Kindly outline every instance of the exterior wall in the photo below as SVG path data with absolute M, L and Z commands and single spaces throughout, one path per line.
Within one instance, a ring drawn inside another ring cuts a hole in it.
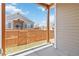
M 31 23 L 29 24 L 28 22 L 27 27 L 27 28 L 31 28 Z
M 15 28 L 12 21 L 8 21 L 7 26 L 6 24 L 6 29 L 15 29 Z M 32 25 L 34 26 L 34 24 L 33 23 L 23 23 L 23 29 L 32 28 L 34 28 L 30 26 Z M 27 24 L 27 27 L 24 26 Z M 10 23 L 10 24 L 9 25 L 9 23 Z
M 16 19 L 10 20 L 6 19 L 6 29 L 18 29 L 14 26 L 19 25 L 19 29 L 21 29 L 22 26 L 22 29 L 33 28 L 32 25 L 34 26 L 34 23 L 32 22 L 28 22 L 27 20 L 27 23 L 25 19 L 25 21 L 20 19 L 19 18 L 19 22 L 18 19 L 14 20 Z M 24 26 L 27 24 L 27 27 Z
M 30 29 L 34 27 L 34 24 L 32 23 L 23 23 L 23 28 L 26 29 L 30 28 Z
M 13 21 L 11 20 L 7 20 L 6 18 L 6 29 L 13 29 Z M 10 23 L 10 24 L 9 25 L 9 23 Z M 10 26 L 10 27 L 9 28 L 9 26 Z
M 79 57 L 79 4 L 58 4 L 56 5 L 57 11 L 56 9 L 57 14 L 56 12 L 57 16 L 56 21 L 56 39 L 57 49 L 58 49 L 64 52 L 65 54 L 70 55 L 78 55 Z

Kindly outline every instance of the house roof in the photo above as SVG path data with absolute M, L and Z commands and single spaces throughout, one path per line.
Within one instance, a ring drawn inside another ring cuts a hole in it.
M 35 23 L 24 16 L 24 15 L 18 12 L 17 13 L 9 15 L 5 18 L 7 18 L 7 20 L 15 20 L 20 19 L 28 23 Z

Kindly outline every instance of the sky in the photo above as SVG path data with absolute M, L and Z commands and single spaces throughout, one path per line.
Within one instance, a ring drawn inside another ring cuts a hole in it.
M 8 3 L 10 4 L 6 4 L 6 15 L 15 14 L 13 13 L 19 12 L 29 19 L 33 21 L 34 23 L 39 25 L 40 26 L 46 26 L 47 14 L 47 10 L 46 10 L 41 6 L 37 4 L 33 3 Z M 51 8 L 50 13 L 50 23 L 53 24 L 54 22 L 54 16 L 55 12 L 54 8 Z

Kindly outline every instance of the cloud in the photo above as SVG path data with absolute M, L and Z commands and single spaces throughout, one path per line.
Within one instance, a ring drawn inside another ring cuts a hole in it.
M 50 27 L 54 27 L 53 26 L 55 23 L 55 16 L 54 15 L 50 15 Z M 47 26 L 47 18 L 45 19 L 40 23 L 43 23 L 39 25 L 42 26 Z
M 44 11 L 45 11 L 45 8 L 41 7 L 38 7 L 39 10 Z
M 23 14 L 25 13 L 21 10 L 22 9 L 16 8 L 16 6 L 11 5 L 7 5 L 6 7 L 6 11 L 8 14 L 12 14 L 17 12 L 21 12 L 19 13 Z

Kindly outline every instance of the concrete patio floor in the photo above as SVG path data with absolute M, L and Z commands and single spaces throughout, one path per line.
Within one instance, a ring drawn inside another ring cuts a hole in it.
M 41 48 L 40 46 L 39 48 L 35 48 L 40 50 L 34 51 L 34 50 L 31 50 L 33 52 L 28 54 L 28 51 L 26 51 L 22 53 L 20 53 L 16 55 L 15 56 L 69 56 L 62 51 L 56 48 L 54 48 L 54 46 L 53 45 L 49 45 L 49 46 L 41 49 L 38 49 Z M 42 47 L 44 47 L 43 45 Z M 13 56 L 14 56 L 14 55 Z
M 52 46 L 45 48 L 41 50 L 34 52 L 28 55 L 25 56 L 68 56 L 66 54 L 59 50 L 54 48 L 55 47 Z

